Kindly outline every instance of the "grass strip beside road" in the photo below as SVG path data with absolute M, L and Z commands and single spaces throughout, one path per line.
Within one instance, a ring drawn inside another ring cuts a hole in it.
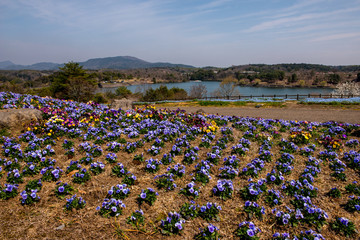
M 165 102 L 145 103 L 141 103 L 135 104 L 136 106 L 155 105 L 160 108 L 173 107 L 180 107 L 178 108 L 185 107 L 246 107 L 277 108 L 292 108 L 295 106 L 300 107 L 304 107 L 308 106 L 314 108 L 314 107 L 340 109 L 338 108 L 347 109 L 358 109 L 360 106 L 360 102 L 313 102 L 295 101 L 297 100 L 289 101 L 278 101 L 268 102 L 236 101 L 220 101 L 198 100 L 192 101 L 183 101 Z

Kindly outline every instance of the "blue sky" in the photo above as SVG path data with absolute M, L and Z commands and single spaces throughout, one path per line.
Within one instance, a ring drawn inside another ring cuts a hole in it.
M 23 0 L 0 0 L 0 61 L 10 60 L 18 64 L 30 64 L 47 61 L 61 63 L 72 61 L 84 61 L 90 58 L 118 56 L 134 56 L 150 62 L 165 62 L 189 64 L 200 67 L 207 66 L 225 67 L 235 65 L 254 63 L 274 64 L 279 63 L 315 63 L 329 65 L 360 65 L 360 0 L 194 0 Z

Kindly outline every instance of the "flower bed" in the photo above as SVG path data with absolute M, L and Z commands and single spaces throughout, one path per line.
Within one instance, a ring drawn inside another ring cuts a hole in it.
M 111 238 L 115 237 L 133 239 L 217 239 L 291 239 L 305 237 L 323 239 L 344 239 L 345 235 L 358 239 L 360 202 L 359 179 L 360 168 L 359 137 L 360 126 L 346 123 L 293 121 L 186 113 L 180 110 L 172 111 L 147 107 L 123 111 L 110 110 L 108 106 L 91 103 L 83 103 L 9 93 L 0 93 L 0 105 L 4 108 L 36 108 L 43 112 L 43 120 L 24 127 L 24 131 L 17 136 L 0 136 L 0 213 L 2 217 L 0 238 L 23 238 L 24 234 L 32 239 L 51 238 L 79 238 L 79 228 L 83 238 Z

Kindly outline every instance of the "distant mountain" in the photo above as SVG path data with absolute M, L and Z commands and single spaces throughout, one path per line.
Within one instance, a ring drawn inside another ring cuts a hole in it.
M 114 57 L 98 58 L 90 59 L 84 62 L 78 62 L 85 69 L 116 69 L 120 70 L 127 69 L 149 68 L 164 67 L 175 67 L 190 68 L 194 68 L 193 66 L 181 64 L 164 63 L 160 62 L 152 63 L 133 57 L 129 56 L 117 56 L 119 57 Z M 56 70 L 64 64 L 60 64 L 48 62 L 43 62 L 30 65 L 17 65 L 9 61 L 0 62 L 0 70 L 19 70 L 23 69 L 40 70 Z
M 116 56 L 118 57 L 114 57 L 100 58 L 90 59 L 84 62 L 80 62 L 79 64 L 83 66 L 86 69 L 131 69 L 144 68 L 167 67 L 175 67 L 194 68 L 193 66 L 181 64 L 163 63 L 159 62 L 155 63 L 151 63 L 135 57 L 127 56 Z
M 234 66 L 227 68 L 236 71 L 246 71 L 265 72 L 271 70 L 279 70 L 287 72 L 290 72 L 303 70 L 307 71 L 308 70 L 312 70 L 318 72 L 333 72 L 340 71 L 347 72 L 360 71 L 360 65 L 342 65 L 336 66 L 316 64 L 298 63 L 283 63 L 279 64 L 270 64 L 272 65 L 264 64 L 254 64 Z
M 0 62 L 0 69 L 1 69 L 13 66 L 14 65 L 16 65 L 10 61 L 2 61 L 4 62 Z
M 63 66 L 63 64 L 60 64 L 48 62 L 43 62 L 30 65 L 18 65 L 13 63 L 9 61 L 3 61 L 5 62 L 0 62 L 0 70 L 56 70 L 61 66 Z
M 134 57 L 126 56 L 120 56 L 116 57 L 98 58 L 90 59 L 84 62 L 80 62 L 80 66 L 81 65 L 86 69 L 124 69 L 145 68 L 149 68 L 151 64 L 151 63 L 145 61 Z
M 42 63 L 38 63 L 30 65 L 31 69 L 34 70 L 55 70 L 64 65 L 62 64 L 60 64 L 48 62 L 40 62 Z
M 159 62 L 151 63 L 135 57 L 129 56 L 116 56 L 118 57 L 95 58 L 79 63 L 85 69 L 90 69 L 94 70 L 101 69 L 115 69 L 119 70 L 134 69 L 159 68 L 164 68 L 168 67 L 173 68 L 177 67 L 184 68 L 196 68 L 190 65 L 178 64 L 174 64 L 166 62 Z M 290 71 L 311 70 L 322 72 L 341 71 L 347 72 L 356 71 L 360 71 L 360 65 L 331 66 L 318 64 L 294 63 L 283 63 L 281 64 L 255 64 L 232 66 L 224 69 L 226 70 L 239 71 L 250 71 L 261 72 L 271 70 L 278 70 L 292 72 Z M 10 61 L 0 62 L 0 70 L 57 70 L 65 64 L 61 64 L 48 62 L 42 62 L 29 65 L 17 65 Z M 211 66 L 201 68 L 207 70 L 216 70 L 220 68 Z

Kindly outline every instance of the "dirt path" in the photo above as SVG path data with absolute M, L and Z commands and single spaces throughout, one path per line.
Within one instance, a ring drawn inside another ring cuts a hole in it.
M 188 112 L 195 112 L 201 109 L 205 112 L 211 114 L 228 115 L 232 116 L 253 117 L 257 117 L 274 119 L 295 120 L 301 120 L 322 122 L 331 121 L 351 123 L 356 124 L 360 124 L 360 111 L 352 109 L 327 109 L 305 108 L 300 107 L 294 108 L 259 108 L 237 107 L 184 107 L 180 107 Z M 166 107 L 173 110 L 179 108 L 177 107 Z

